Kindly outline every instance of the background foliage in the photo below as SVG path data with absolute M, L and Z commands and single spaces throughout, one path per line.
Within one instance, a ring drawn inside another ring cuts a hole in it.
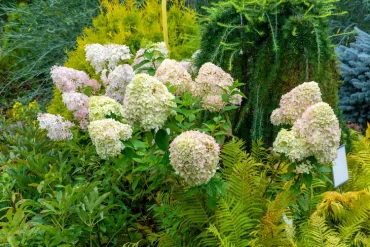
M 342 46 L 337 47 L 336 51 L 339 57 L 341 75 L 344 81 L 343 85 L 341 87 L 339 96 L 340 98 L 340 107 L 343 111 L 343 116 L 348 122 L 357 123 L 363 128 L 365 128 L 370 119 L 370 73 L 370 35 L 357 28 L 354 29 L 357 31 L 356 41 L 350 44 L 350 47 Z
M 93 16 L 97 15 L 99 3 L 98 0 L 54 1 L 46 1 L 36 0 L 29 4 L 11 5 L 3 5 L 1 9 L 7 17 L 6 19 L 0 19 L 0 86 L 0 94 L 2 99 L 7 98 L 21 97 L 30 98 L 37 96 L 41 98 L 50 97 L 52 83 L 50 81 L 50 67 L 58 63 L 62 63 L 66 60 L 66 55 L 65 51 L 73 48 L 76 43 L 76 37 L 81 33 L 82 29 L 90 24 Z M 6 104 L 5 100 L 0 104 Z
M 339 13 L 344 11 L 347 13 L 343 15 L 335 15 L 331 17 L 331 28 L 332 42 L 337 45 L 349 45 L 349 43 L 354 41 L 355 32 L 354 31 L 354 27 L 359 28 L 365 32 L 370 33 L 370 27 L 368 23 L 370 22 L 370 0 L 341 0 L 336 3 L 336 10 Z

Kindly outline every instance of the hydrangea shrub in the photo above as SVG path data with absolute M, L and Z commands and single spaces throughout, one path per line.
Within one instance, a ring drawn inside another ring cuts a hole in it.
M 280 108 L 274 111 L 270 119 L 274 125 L 285 124 L 293 125 L 291 130 L 282 129 L 279 133 L 273 145 L 275 151 L 284 154 L 293 162 L 301 162 L 313 156 L 321 164 L 331 163 L 336 157 L 337 149 L 339 147 L 341 131 L 339 126 L 339 122 L 332 108 L 326 103 L 321 101 L 321 95 L 317 83 L 314 82 L 304 83 L 281 97 Z

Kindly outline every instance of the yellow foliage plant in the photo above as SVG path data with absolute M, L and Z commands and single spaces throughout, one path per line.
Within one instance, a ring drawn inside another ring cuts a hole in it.
M 100 14 L 94 19 L 91 27 L 85 28 L 81 36 L 77 37 L 77 42 L 76 49 L 68 53 L 68 59 L 64 66 L 87 72 L 94 79 L 99 79 L 95 74 L 92 66 L 85 59 L 85 45 L 94 43 L 105 44 L 123 44 L 129 46 L 132 53 L 135 54 L 137 50 L 148 45 L 148 44 L 163 41 L 163 24 L 161 6 L 161 2 L 157 0 L 147 0 L 140 6 L 136 0 L 128 0 L 121 4 L 119 0 L 103 0 L 101 6 Z M 174 1 L 168 1 L 167 16 L 168 44 L 169 43 L 170 58 L 178 60 L 190 57 L 199 48 L 200 40 L 200 28 L 197 19 L 196 12 L 186 7 L 182 2 L 176 0 Z M 67 118 L 71 116 L 61 100 L 61 94 L 55 88 L 53 99 L 48 109 L 48 113 L 59 114 Z
M 368 123 L 368 127 L 364 136 L 357 132 L 353 131 L 353 138 L 354 136 L 353 145 L 353 151 L 347 155 L 348 168 L 349 172 L 349 181 L 343 185 L 344 191 L 354 191 L 366 189 L 370 189 L 370 130 L 370 126 Z
M 331 246 L 335 247 L 366 246 L 370 246 L 370 236 L 369 238 L 370 224 L 369 220 L 370 214 L 370 192 L 366 190 L 360 190 L 362 191 L 349 192 L 342 194 L 333 191 L 324 193 L 322 202 L 317 206 L 317 210 L 312 214 L 309 220 L 302 228 L 302 233 L 301 240 L 297 245 L 304 247 L 308 246 L 327 247 Z

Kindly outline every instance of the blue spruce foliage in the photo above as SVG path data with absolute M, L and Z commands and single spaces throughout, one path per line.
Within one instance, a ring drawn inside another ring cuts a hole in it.
M 339 46 L 336 48 L 336 52 L 339 57 L 340 64 L 339 66 L 341 73 L 344 82 L 340 89 L 339 98 L 340 96 L 340 108 L 342 109 L 344 118 L 349 122 L 357 123 L 363 127 L 366 127 L 366 123 L 370 121 L 370 35 L 362 31 L 358 28 L 355 28 L 357 34 L 355 42 L 350 44 L 350 47 L 343 46 Z

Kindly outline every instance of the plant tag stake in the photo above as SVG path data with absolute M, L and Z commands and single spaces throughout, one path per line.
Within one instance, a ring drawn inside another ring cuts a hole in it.
M 340 187 L 340 191 L 342 192 L 342 188 L 341 185 L 348 181 L 349 177 L 348 172 L 347 161 L 346 156 L 345 145 L 341 145 L 337 150 L 337 157 L 333 163 L 333 168 L 332 166 L 333 174 L 334 186 L 335 188 Z

